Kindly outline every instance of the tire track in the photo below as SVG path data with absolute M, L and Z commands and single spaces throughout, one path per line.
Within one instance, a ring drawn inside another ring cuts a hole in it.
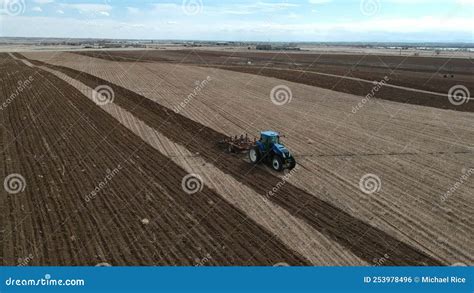
M 170 158 L 178 165 L 186 169 L 188 173 L 201 174 L 205 183 L 219 194 L 226 200 L 246 213 L 249 217 L 272 233 L 285 244 L 309 260 L 315 265 L 319 264 L 362 265 L 366 263 L 348 252 L 343 253 L 344 257 L 341 257 L 341 252 L 345 250 L 316 231 L 312 227 L 290 215 L 286 210 L 268 201 L 253 190 L 243 185 L 232 177 L 225 174 L 213 165 L 207 162 L 198 155 L 192 153 L 184 147 L 173 142 L 156 130 L 147 125 L 127 111 L 114 104 L 108 104 L 100 107 L 105 111 L 160 152 Z M 49 71 L 81 91 L 84 95 L 93 100 L 93 89 L 74 79 L 64 74 L 42 66 L 41 69 Z M 328 249 L 333 249 L 339 253 L 326 253 Z
M 369 262 L 387 252 L 391 252 L 391 258 L 385 265 L 442 265 L 441 261 L 409 245 L 398 240 L 379 229 L 354 217 L 337 207 L 306 192 L 292 184 L 286 183 L 281 187 L 279 192 L 268 199 L 284 208 L 295 216 L 303 219 L 317 230 L 340 244 L 361 258 Z M 64 73 L 79 80 L 93 89 L 99 85 L 107 85 L 113 87 L 116 97 L 115 102 L 135 115 L 152 127 L 159 128 L 164 121 L 171 121 L 171 126 L 159 129 L 176 143 L 185 145 L 190 139 L 194 139 L 194 143 L 187 146 L 191 152 L 196 152 L 222 170 L 257 192 L 264 195 L 282 180 L 260 168 L 253 168 L 239 157 L 231 156 L 219 157 L 222 152 L 216 144 L 224 135 L 176 113 L 142 96 L 122 87 L 86 73 L 69 68 L 29 60 L 38 65 L 44 65 Z
M 21 63 L 8 59 L 2 66 L 2 73 L 10 77 L 11 85 L 17 80 L 29 75 L 36 76 L 31 91 L 25 91 L 21 98 L 15 99 L 5 113 L 5 127 L 12 130 L 16 138 L 2 153 L 23 165 L 20 172 L 24 174 L 29 186 L 21 196 L 8 196 L 2 214 L 9 215 L 8 237 L 2 240 L 2 263 L 13 265 L 24 252 L 38 250 L 33 264 L 46 265 L 93 265 L 104 261 L 117 265 L 193 265 L 208 253 L 213 256 L 207 265 L 272 265 L 279 262 L 286 262 L 292 265 L 308 265 L 306 260 L 278 241 L 267 231 L 225 201 L 221 201 L 217 207 L 211 203 L 219 202 L 220 196 L 208 187 L 191 197 L 181 189 L 181 179 L 188 173 L 118 123 L 73 87 L 50 73 L 32 69 Z M 83 198 L 96 188 L 109 169 L 114 168 L 120 164 L 124 165 L 119 173 L 87 203 Z M 23 208 L 27 211 L 28 217 L 23 225 L 15 229 L 10 225 L 16 224 Z M 270 249 L 258 250 L 270 240 Z M 141 223 L 144 218 L 150 219 L 148 224 Z M 250 260 L 250 256 L 257 252 L 257 258 Z M 236 233 L 228 233 L 241 225 Z M 187 227 L 195 227 L 188 234 Z M 62 172 L 62 166 L 67 166 L 67 170 Z M 0 58 L 10 58 L 4 54 Z

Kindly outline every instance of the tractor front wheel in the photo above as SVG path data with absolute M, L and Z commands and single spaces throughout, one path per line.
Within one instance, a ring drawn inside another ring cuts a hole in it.
M 296 165 L 296 161 L 293 159 L 292 159 L 289 165 L 288 169 L 290 170 L 294 169 Z
M 279 172 L 283 170 L 283 163 L 281 157 L 277 155 L 275 155 L 272 160 L 272 166 L 274 170 Z
M 255 147 L 251 149 L 250 148 L 249 154 L 249 158 L 252 164 L 256 164 L 260 162 L 261 158 L 261 154 L 259 149 L 257 148 L 259 147 Z

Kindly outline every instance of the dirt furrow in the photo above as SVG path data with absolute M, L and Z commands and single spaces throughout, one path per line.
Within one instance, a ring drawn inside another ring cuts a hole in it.
M 30 264 L 67 265 L 92 265 L 105 261 L 115 265 L 194 265 L 209 253 L 212 257 L 206 265 L 270 265 L 280 262 L 286 262 L 292 265 L 308 264 L 306 260 L 279 242 L 268 232 L 225 201 L 216 193 L 206 186 L 192 197 L 181 189 L 181 180 L 187 172 L 149 146 L 103 111 L 73 87 L 48 72 L 43 71 L 39 74 L 25 65 L 20 66 L 11 60 L 3 63 L 2 73 L 13 75 L 12 81 L 30 75 L 37 77 L 32 85 L 32 90 L 23 92 L 21 98 L 15 99 L 4 114 L 5 127 L 17 135 L 16 142 L 5 147 L 1 152 L 26 165 L 18 171 L 24 175 L 28 185 L 24 192 L 18 195 L 5 195 L 4 213 L 10 216 L 8 223 L 18 223 L 22 204 L 30 204 L 31 221 L 17 228 L 9 227 L 7 232 L 12 234 L 2 240 L 2 264 L 15 264 L 21 252 L 10 247 L 34 243 L 34 247 L 28 246 L 27 251 L 39 250 Z M 67 167 L 60 183 L 55 169 L 60 165 L 50 155 L 55 154 Z M 121 168 L 113 178 L 104 185 L 104 177 L 121 164 Z M 44 105 L 49 105 L 46 117 L 38 116 L 44 109 Z M 67 139 L 61 140 L 64 128 L 69 130 Z M 29 235 L 23 239 L 14 240 L 21 234 Z M 57 189 L 51 188 L 51 181 L 57 182 Z M 102 188 L 96 193 L 91 193 L 99 184 Z M 66 153 L 65 148 L 73 150 L 73 154 Z M 79 190 L 74 188 L 74 181 L 79 185 Z M 217 208 L 211 202 L 220 202 Z M 34 158 L 24 155 L 28 153 L 33 154 Z M 268 249 L 258 250 L 265 245 Z M 229 233 L 236 228 L 236 233 Z M 195 229 L 187 231 L 190 226 Z
M 114 89 L 117 104 L 131 112 L 147 124 L 160 131 L 175 142 L 186 146 L 193 152 L 201 154 L 205 159 L 259 193 L 264 195 L 282 180 L 278 177 L 273 175 L 262 168 L 253 168 L 239 157 L 226 155 L 222 157 L 222 151 L 216 144 L 224 135 L 200 124 L 131 91 L 94 76 L 65 67 L 46 65 L 78 79 L 93 89 L 99 85 L 108 85 Z M 442 265 L 440 261 L 416 248 L 406 244 L 377 228 L 356 218 L 339 208 L 321 199 L 320 195 L 316 197 L 291 184 L 285 183 L 277 193 L 268 199 L 284 208 L 295 216 L 301 218 L 318 230 L 351 251 L 356 255 L 369 262 L 391 250 L 392 256 L 386 264 L 399 265 Z M 164 121 L 172 121 L 172 126 L 162 127 Z M 44 65 L 44 63 L 33 61 L 37 64 Z
M 463 111 L 474 112 L 474 107 L 468 103 L 461 107 L 457 107 L 448 102 L 447 95 L 451 87 L 461 84 L 466 86 L 471 93 L 473 88 L 472 71 L 469 58 L 453 58 L 447 59 L 439 58 L 390 56 L 330 54 L 273 52 L 236 52 L 189 50 L 149 50 L 147 51 L 123 51 L 105 52 L 95 51 L 74 53 L 84 56 L 88 56 L 104 60 L 119 61 L 140 63 L 151 62 L 166 64 L 183 64 L 224 69 L 238 72 L 242 72 L 306 84 L 362 96 L 366 96 L 374 86 L 369 83 L 364 83 L 356 79 L 373 80 L 379 81 L 387 77 L 396 88 L 385 87 L 377 94 L 378 98 L 404 103 Z M 444 97 L 427 93 L 419 93 L 415 94 L 397 87 L 405 87 L 444 94 Z M 346 78 L 357 78 L 350 81 Z
M 199 155 L 193 154 L 181 145 L 174 143 L 157 131 L 153 129 L 135 117 L 129 112 L 112 103 L 102 106 L 103 109 L 157 150 L 169 157 L 177 164 L 185 169 L 191 174 L 201 174 L 206 185 L 217 191 L 223 198 L 245 212 L 250 217 L 270 231 L 287 246 L 292 248 L 315 264 L 343 264 L 362 265 L 364 262 L 348 252 L 334 255 L 327 254 L 328 249 L 342 252 L 343 248 L 327 239 L 304 222 L 300 222 L 286 211 L 278 206 L 273 204 L 248 187 L 240 183 L 200 157 Z M 45 67 L 40 68 L 49 71 L 72 85 L 93 101 L 92 89 L 62 73 Z

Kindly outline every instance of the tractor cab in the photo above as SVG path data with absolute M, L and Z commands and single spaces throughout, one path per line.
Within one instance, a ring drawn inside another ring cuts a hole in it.
M 263 131 L 262 133 L 261 131 L 260 141 L 265 147 L 266 150 L 270 149 L 274 144 L 280 144 L 280 137 L 279 133 L 272 131 Z
M 262 161 L 266 161 L 272 164 L 273 169 L 277 171 L 281 171 L 284 169 L 293 169 L 296 164 L 295 160 L 286 147 L 280 143 L 280 133 L 273 131 L 264 131 L 260 133 L 260 139 L 256 143 L 254 148 L 250 149 L 249 154 L 249 158 L 252 163 L 256 164 Z

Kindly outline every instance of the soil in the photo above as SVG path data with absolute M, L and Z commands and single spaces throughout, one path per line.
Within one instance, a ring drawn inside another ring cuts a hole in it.
M 406 90 L 384 87 L 377 93 L 376 98 L 389 100 L 398 102 L 438 108 L 474 112 L 474 103 L 468 103 L 460 107 L 451 104 L 447 98 L 449 90 L 455 85 L 463 85 L 467 87 L 470 93 L 474 92 L 474 70 L 473 61 L 469 59 L 451 58 L 364 55 L 323 54 L 307 53 L 295 53 L 289 54 L 284 52 L 268 53 L 254 53 L 191 50 L 159 51 L 147 50 L 145 51 L 85 51 L 76 53 L 88 56 L 107 60 L 127 62 L 160 62 L 186 64 L 219 68 L 281 79 L 320 87 L 351 94 L 365 96 L 370 93 L 374 85 L 357 81 L 319 75 L 311 72 L 327 73 L 342 76 L 358 78 L 371 81 L 381 81 L 388 78 L 387 83 L 404 87 L 434 92 L 446 95 L 443 97 L 421 93 L 413 93 Z
M 174 112 L 134 92 L 87 73 L 60 66 L 56 66 L 31 60 L 34 64 L 46 66 L 64 73 L 79 80 L 92 88 L 102 85 L 110 86 L 115 91 L 115 98 L 114 102 L 129 111 L 149 125 L 159 130 L 172 140 L 186 146 L 194 153 L 198 153 L 226 173 L 231 175 L 240 182 L 250 187 L 259 193 L 264 195 L 281 181 L 281 179 L 262 168 L 254 168 L 238 156 L 220 156 L 223 151 L 216 143 L 225 137 L 225 135 Z M 294 215 L 310 224 L 317 230 L 368 262 L 391 250 L 391 258 L 385 264 L 390 265 L 442 265 L 440 261 L 405 243 L 398 240 L 379 229 L 352 216 L 341 209 L 322 200 L 291 184 L 287 183 L 273 196 L 269 197 L 270 200 L 284 208 Z M 217 157 L 221 158 L 216 161 Z
M 282 262 L 292 265 L 307 265 L 308 261 L 281 243 L 259 225 L 233 206 L 221 199 L 220 195 L 205 186 L 200 192 L 190 195 L 182 190 L 181 181 L 187 172 L 145 143 L 70 85 L 48 72 L 27 66 L 5 54 L 0 54 L 2 104 L 20 81 L 33 77 L 33 83 L 3 109 L 1 117 L 2 156 L 3 165 L 1 178 L 11 173 L 18 173 L 24 176 L 27 185 L 23 193 L 12 195 L 2 191 L 0 203 L 2 221 L 1 264 L 15 266 L 22 259 L 32 255 L 29 265 L 94 265 L 105 262 L 115 265 L 199 265 L 198 260 L 207 257 L 206 265 L 271 265 Z M 118 100 L 124 100 L 122 91 L 118 91 Z M 114 173 L 113 179 L 107 181 L 103 178 Z

